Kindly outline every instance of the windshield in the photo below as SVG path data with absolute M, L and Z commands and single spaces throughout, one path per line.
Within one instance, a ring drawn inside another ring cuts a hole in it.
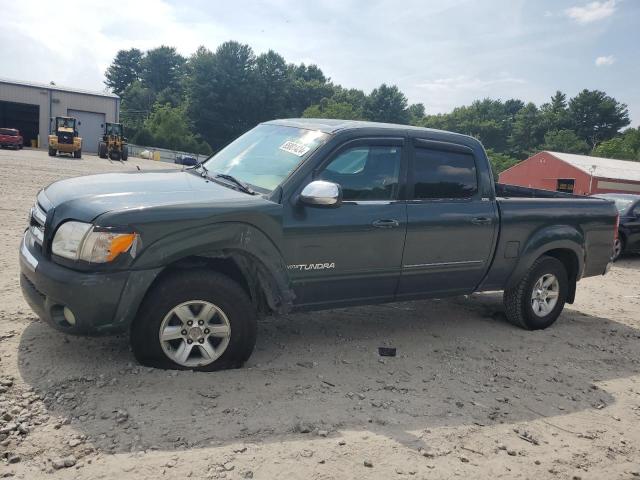
M 633 199 L 624 198 L 606 195 L 599 195 L 599 197 L 604 199 L 613 200 L 618 211 L 621 214 L 625 213 L 629 208 L 634 201 Z
M 109 135 L 120 136 L 122 133 L 122 128 L 121 124 L 107 124 L 107 134 Z
M 74 119 L 66 118 L 58 118 L 57 121 L 57 128 L 75 128 L 75 121 Z
M 278 125 L 259 125 L 234 141 L 204 163 L 205 167 L 213 173 L 221 173 L 233 176 L 239 180 L 260 190 L 272 191 L 306 158 L 328 138 L 327 134 L 318 131 Z
M 615 205 L 619 213 L 623 213 L 626 212 L 633 202 L 632 200 L 628 199 L 614 198 Z
M 0 135 L 16 136 L 18 135 L 18 131 L 13 129 L 0 128 Z

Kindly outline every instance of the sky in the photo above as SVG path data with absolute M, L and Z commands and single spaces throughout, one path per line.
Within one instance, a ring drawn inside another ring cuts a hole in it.
M 3 3 L 0 21 L 0 77 L 103 91 L 104 72 L 119 49 L 135 47 L 144 50 L 164 44 L 175 46 L 182 55 L 189 56 L 200 44 L 212 50 L 227 39 L 249 44 L 257 54 L 273 49 L 289 62 L 317 64 L 336 84 L 369 91 L 382 83 L 398 85 L 412 103 L 423 102 L 428 114 L 446 112 L 481 98 L 517 98 L 541 105 L 559 89 L 571 97 L 583 89 L 600 89 L 629 106 L 633 126 L 640 126 L 640 0 L 433 0 L 399 1 L 367 0 L 303 1 L 299 0 L 231 1 L 179 0 L 80 1 L 65 9 L 56 2 L 24 0 Z

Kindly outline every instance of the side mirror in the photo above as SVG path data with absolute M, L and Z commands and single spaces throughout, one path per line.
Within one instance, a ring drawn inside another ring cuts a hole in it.
M 316 180 L 305 186 L 300 195 L 300 201 L 305 204 L 316 206 L 339 206 L 342 198 L 342 191 L 340 185 L 335 183 L 321 180 Z

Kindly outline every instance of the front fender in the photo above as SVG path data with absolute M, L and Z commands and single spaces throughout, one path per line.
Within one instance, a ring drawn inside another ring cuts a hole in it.
M 293 303 L 294 295 L 291 289 L 287 269 L 282 255 L 276 245 L 263 231 L 252 225 L 240 222 L 222 222 L 217 224 L 195 227 L 168 235 L 145 247 L 131 266 L 135 269 L 152 269 L 160 267 L 165 268 L 182 260 L 191 257 L 220 258 L 232 258 L 244 274 L 250 285 L 259 287 L 265 295 L 270 307 L 281 314 L 290 310 Z
M 550 251 L 560 249 L 573 251 L 577 260 L 578 267 L 576 279 L 581 278 L 584 267 L 585 258 L 584 245 L 584 237 L 580 231 L 568 225 L 556 225 L 543 228 L 535 232 L 528 240 L 522 250 L 518 263 L 508 279 L 505 288 L 508 289 L 514 286 L 521 280 L 532 265 L 539 257 Z

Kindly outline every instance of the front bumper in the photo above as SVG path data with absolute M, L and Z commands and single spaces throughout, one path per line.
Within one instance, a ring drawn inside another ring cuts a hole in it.
M 51 147 L 62 153 L 72 153 L 79 149 L 79 147 L 77 147 L 73 144 L 68 144 L 59 143 L 55 144 L 52 144 Z
M 140 302 L 159 270 L 104 272 L 97 273 L 76 271 L 59 265 L 48 259 L 30 241 L 30 234 L 26 233 L 20 248 L 20 282 L 23 295 L 34 312 L 44 321 L 58 330 L 74 334 L 92 334 L 115 333 L 126 331 L 137 312 Z M 63 314 L 65 306 L 72 312 L 76 320 L 72 325 Z

